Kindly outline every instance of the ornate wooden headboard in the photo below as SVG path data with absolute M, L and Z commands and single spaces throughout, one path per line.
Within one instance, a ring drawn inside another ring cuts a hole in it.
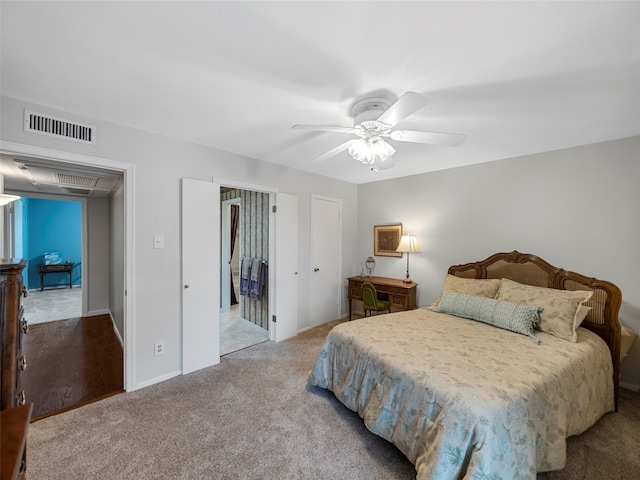
M 497 253 L 481 261 L 452 266 L 448 269 L 448 273 L 459 277 L 483 279 L 488 278 L 506 278 L 524 284 L 566 290 L 588 290 L 593 291 L 592 298 L 584 304 L 593 308 L 589 313 L 581 325 L 602 337 L 610 349 L 613 365 L 613 375 L 615 402 L 617 411 L 620 358 L 621 329 L 618 319 L 618 314 L 622 299 L 621 291 L 617 286 L 610 282 L 584 276 L 580 274 L 564 270 L 553 266 L 537 256 L 514 251 L 507 253 Z

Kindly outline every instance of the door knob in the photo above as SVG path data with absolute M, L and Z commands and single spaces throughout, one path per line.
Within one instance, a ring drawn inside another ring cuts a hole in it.
M 185 284 L 184 287 L 186 289 L 190 288 L 189 287 L 189 284 Z
M 319 268 L 314 268 L 314 272 L 318 272 L 319 270 Z

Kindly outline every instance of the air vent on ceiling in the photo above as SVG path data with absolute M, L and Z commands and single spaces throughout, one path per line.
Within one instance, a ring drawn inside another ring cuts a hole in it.
M 26 132 L 38 133 L 59 138 L 63 138 L 74 141 L 89 144 L 96 144 L 96 127 L 55 117 L 50 115 L 35 112 L 25 109 L 24 116 L 24 128 Z
M 93 187 L 97 182 L 98 178 L 96 177 L 83 176 L 79 175 L 60 172 L 56 172 L 57 177 L 59 182 L 63 184 L 83 186 Z
M 106 197 L 117 188 L 121 179 L 119 175 L 106 172 L 66 168 L 64 166 L 33 163 L 15 159 L 14 162 L 20 171 L 37 190 L 47 193 L 57 193 L 102 197 Z
M 89 195 L 94 191 L 90 189 L 70 188 L 64 188 L 63 190 L 67 191 L 69 193 L 79 195 L 85 195 L 87 196 Z

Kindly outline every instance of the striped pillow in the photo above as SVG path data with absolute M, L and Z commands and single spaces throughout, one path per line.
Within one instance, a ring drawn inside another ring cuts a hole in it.
M 443 292 L 442 298 L 438 306 L 431 310 L 474 320 L 527 336 L 538 345 L 540 342 L 539 338 L 534 335 L 533 331 L 540 319 L 539 315 L 543 308 L 530 306 L 487 298 L 451 292 Z

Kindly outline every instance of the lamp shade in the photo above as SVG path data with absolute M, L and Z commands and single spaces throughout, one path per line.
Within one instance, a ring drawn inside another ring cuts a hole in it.
M 400 242 L 396 250 L 397 252 L 410 253 L 420 253 L 421 251 L 420 243 L 415 235 L 407 234 L 409 235 L 402 235 Z

